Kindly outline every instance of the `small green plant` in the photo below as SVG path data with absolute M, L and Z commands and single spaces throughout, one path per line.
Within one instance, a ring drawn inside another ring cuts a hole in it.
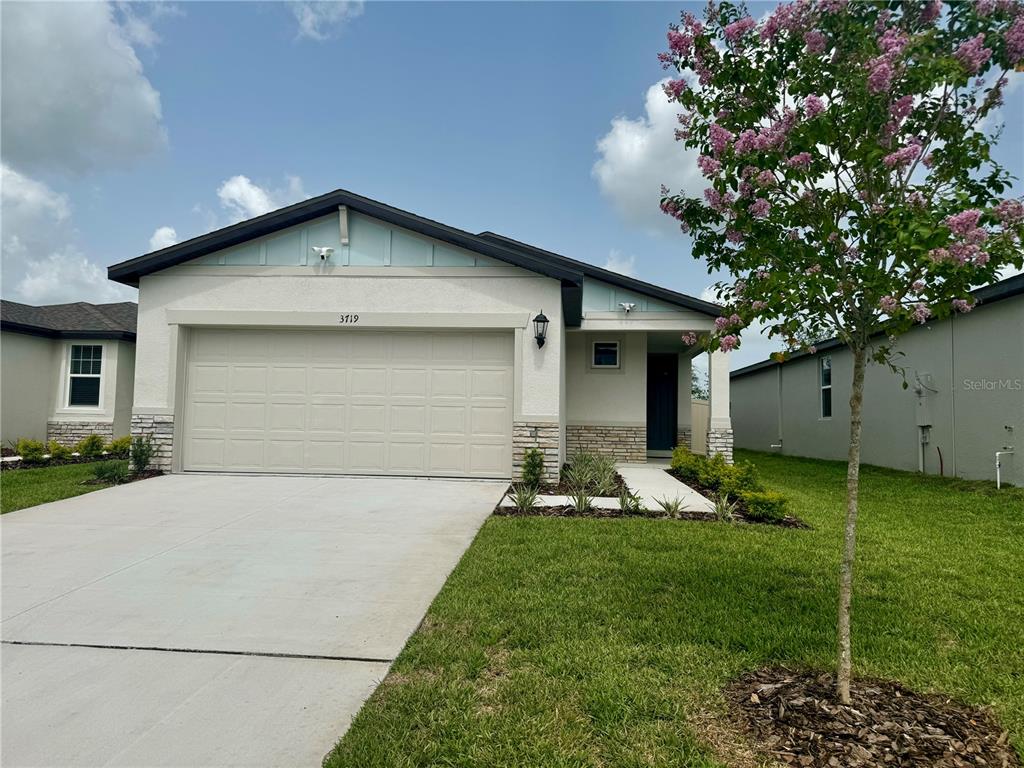
M 787 512 L 787 500 L 782 494 L 772 491 L 746 491 L 741 494 L 740 498 L 745 506 L 745 515 L 751 519 L 761 521 L 777 521 L 783 519 Z
M 614 458 L 607 455 L 578 451 L 571 459 L 563 470 L 562 479 L 571 489 L 586 489 L 591 495 L 602 496 L 612 496 L 617 494 L 617 476 Z
M 80 456 L 88 458 L 94 458 L 102 455 L 104 448 L 104 443 L 102 437 L 97 434 L 90 434 L 84 438 L 77 444 L 76 449 Z
M 736 514 L 738 507 L 738 502 L 730 500 L 728 493 L 718 493 L 714 498 L 714 512 L 717 519 L 723 522 L 735 522 Z
M 575 488 L 569 496 L 572 505 L 578 513 L 586 513 L 592 509 L 593 501 L 593 497 L 587 492 L 585 488 Z
M 119 459 L 126 459 L 130 457 L 131 443 L 131 436 L 124 436 L 111 441 L 106 447 L 106 451 L 112 456 Z
M 96 463 L 93 469 L 93 473 L 96 480 L 102 483 L 115 485 L 126 482 L 130 475 L 127 461 L 105 461 Z
M 526 451 L 524 456 L 522 468 L 522 484 L 535 489 L 539 488 L 544 474 L 544 457 L 542 451 L 536 448 L 531 448 Z
M 132 469 L 137 473 L 146 471 L 150 464 L 153 451 L 153 446 L 150 436 L 137 435 L 131 439 L 130 457 Z
M 538 488 L 528 485 L 524 483 L 510 490 L 508 497 L 515 507 L 517 511 L 523 514 L 527 514 L 531 512 L 536 505 L 538 494 Z
M 24 463 L 42 463 L 45 452 L 45 445 L 40 441 L 27 438 L 19 438 L 16 444 L 15 450 Z
M 670 517 L 677 518 L 686 510 L 682 499 L 675 497 L 665 497 L 660 499 L 656 498 L 655 500 L 665 514 Z
M 48 446 L 48 450 L 51 460 L 66 461 L 72 458 L 72 451 L 70 447 L 62 444 L 55 440 L 50 440 Z
M 643 501 L 641 496 L 628 488 L 624 486 L 619 493 L 619 506 L 623 514 L 634 515 L 642 514 L 644 511 Z

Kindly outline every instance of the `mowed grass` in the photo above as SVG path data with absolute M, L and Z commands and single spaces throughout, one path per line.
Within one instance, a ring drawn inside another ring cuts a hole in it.
M 845 464 L 741 452 L 756 464 L 770 486 L 789 495 L 795 512 L 815 530 L 634 519 L 611 520 L 497 517 L 488 520 L 386 678 L 326 762 L 327 766 L 545 766 L 700 766 L 752 764 L 724 717 L 720 686 L 743 670 L 777 663 L 832 669 L 838 568 L 845 490 Z M 853 617 L 856 673 L 897 679 L 918 690 L 947 692 L 973 704 L 992 705 L 1019 751 L 1024 742 L 1024 493 L 1019 488 L 995 492 L 994 485 L 924 477 L 872 467 L 864 467 Z
M 0 513 L 5 513 L 98 490 L 108 485 L 83 485 L 83 481 L 92 479 L 95 464 L 85 463 L 34 469 L 11 470 L 0 473 Z

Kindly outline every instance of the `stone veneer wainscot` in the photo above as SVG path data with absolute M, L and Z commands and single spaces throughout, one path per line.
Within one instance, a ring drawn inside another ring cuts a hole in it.
M 716 454 L 720 454 L 724 456 L 726 463 L 733 464 L 733 429 L 709 429 L 707 436 L 707 456 L 710 457 Z
M 645 426 L 566 425 L 566 446 L 568 457 L 579 451 L 613 456 L 616 460 L 630 462 L 646 462 L 647 438 Z
M 101 436 L 106 444 L 113 439 L 113 422 L 87 421 L 47 421 L 47 441 L 55 441 L 64 446 L 73 447 L 83 439 L 93 434 Z
M 174 416 L 163 414 L 133 414 L 131 421 L 131 436 L 148 436 L 152 442 L 153 451 L 149 469 L 171 472 L 174 438 Z
M 692 429 L 689 427 L 679 427 L 677 433 L 677 446 L 684 446 L 688 449 L 692 450 Z
M 543 452 L 545 478 L 557 482 L 560 472 L 558 459 L 559 453 L 560 431 L 558 422 L 537 422 L 515 421 L 513 425 L 513 480 L 521 479 L 523 462 L 527 449 L 536 448 Z

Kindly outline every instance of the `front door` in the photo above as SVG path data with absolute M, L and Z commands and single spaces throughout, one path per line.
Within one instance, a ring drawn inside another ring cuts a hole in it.
M 677 440 L 678 354 L 653 353 L 648 355 L 647 380 L 647 450 L 670 450 L 675 447 Z

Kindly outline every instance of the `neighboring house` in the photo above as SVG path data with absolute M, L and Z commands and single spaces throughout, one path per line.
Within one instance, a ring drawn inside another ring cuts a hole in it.
M 541 448 L 549 473 L 577 448 L 600 450 L 625 460 L 643 461 L 650 451 L 668 451 L 691 433 L 690 359 L 699 349 L 682 341 L 683 333 L 710 331 L 719 306 L 489 233 L 472 234 L 339 190 L 111 267 L 109 278 L 139 288 L 139 334 L 133 432 L 154 435 L 157 465 L 172 470 L 511 477 L 528 447 Z M 727 354 L 711 355 L 709 437 L 712 450 L 731 455 Z
M 902 376 L 881 365 L 870 365 L 866 377 L 863 422 L 862 458 L 865 463 L 975 479 L 996 479 L 996 453 L 1014 449 L 1015 453 L 1002 456 L 1002 480 L 1024 487 L 1024 286 L 1024 274 L 974 291 L 977 306 L 971 312 L 914 328 L 898 340 L 894 364 L 905 370 Z M 818 345 L 816 354 L 799 354 L 784 363 L 763 362 L 732 372 L 733 420 L 737 447 L 778 451 L 789 454 L 841 460 L 847 458 L 852 360 L 848 348 L 834 341 Z
M 54 439 L 71 446 L 88 434 L 97 433 L 107 440 L 129 434 L 133 396 L 135 361 L 135 336 L 137 306 L 130 302 L 96 305 L 83 302 L 43 306 L 32 306 L 4 300 L 0 304 L 0 437 L 5 445 L 22 437 L 38 440 Z

